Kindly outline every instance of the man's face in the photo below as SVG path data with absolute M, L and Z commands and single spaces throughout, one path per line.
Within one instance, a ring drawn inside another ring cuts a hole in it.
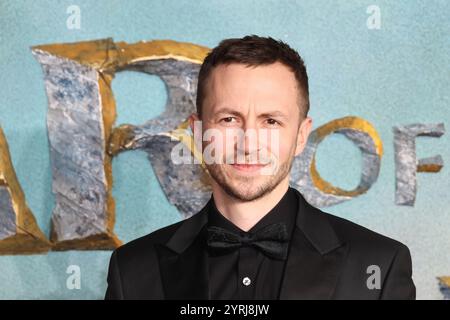
M 206 163 L 207 168 L 215 183 L 229 195 L 241 201 L 251 201 L 259 198 L 271 191 L 282 182 L 289 179 L 289 173 L 294 157 L 302 151 L 311 128 L 311 118 L 300 119 L 299 93 L 295 76 L 286 66 L 278 62 L 271 65 L 248 67 L 242 64 L 219 65 L 211 73 L 205 88 L 206 95 L 202 107 L 202 125 L 203 133 L 208 130 L 222 133 L 209 141 L 203 141 L 203 150 L 212 143 L 221 148 L 214 148 L 214 159 L 221 158 L 223 163 Z M 191 120 L 198 120 L 195 115 Z

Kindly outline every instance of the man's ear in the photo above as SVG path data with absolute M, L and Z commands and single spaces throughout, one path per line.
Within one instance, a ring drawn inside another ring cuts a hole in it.
M 299 155 L 303 150 L 306 145 L 308 138 L 312 128 L 312 118 L 308 117 L 306 117 L 302 122 L 298 131 L 297 138 L 296 148 L 295 152 L 295 156 Z
M 200 121 L 199 117 L 197 113 L 192 113 L 189 117 L 189 124 L 192 132 L 194 135 L 194 125 L 195 121 Z

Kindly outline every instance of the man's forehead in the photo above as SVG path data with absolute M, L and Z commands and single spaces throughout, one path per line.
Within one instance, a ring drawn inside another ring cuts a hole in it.
M 277 61 L 271 64 L 253 65 L 248 65 L 241 63 L 236 63 L 220 64 L 214 67 L 211 71 L 210 78 L 225 79 L 235 74 L 239 74 L 239 76 L 252 75 L 258 76 L 258 74 L 263 74 L 267 72 L 281 74 L 288 77 L 295 78 L 294 73 L 285 65 Z
M 298 85 L 294 74 L 283 65 L 281 71 L 279 67 L 270 68 L 270 66 L 261 66 L 251 69 L 245 67 L 241 65 L 230 66 L 219 66 L 212 73 L 206 84 L 206 91 L 208 96 L 210 92 L 215 100 L 222 100 L 226 103 L 234 104 L 234 100 L 241 101 L 247 99 L 259 100 L 282 101 L 288 101 L 298 94 Z

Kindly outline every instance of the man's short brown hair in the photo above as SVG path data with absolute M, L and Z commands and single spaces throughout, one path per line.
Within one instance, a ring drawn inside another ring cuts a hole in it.
M 198 85 L 196 102 L 197 108 L 197 113 L 201 118 L 202 112 L 202 106 L 205 96 L 205 86 L 209 76 L 214 68 L 219 65 L 226 65 L 234 63 L 243 64 L 247 66 L 255 66 L 268 65 L 276 62 L 280 62 L 286 66 L 294 73 L 299 89 L 299 104 L 301 119 L 307 116 L 309 109 L 309 92 L 307 71 L 303 60 L 299 54 L 288 45 L 280 40 L 276 40 L 270 37 L 262 37 L 254 35 L 250 35 L 242 38 L 234 38 L 222 40 L 206 57 L 200 69 L 198 80 Z

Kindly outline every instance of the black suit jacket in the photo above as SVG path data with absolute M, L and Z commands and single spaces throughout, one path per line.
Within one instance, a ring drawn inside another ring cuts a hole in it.
M 411 277 L 412 273 L 411 258 L 408 248 L 401 243 L 371 231 L 346 220 L 326 213 L 311 206 L 297 190 L 299 209 L 281 287 L 280 299 L 415 299 L 415 287 Z M 204 232 L 207 221 L 206 205 L 201 211 L 192 217 L 154 232 L 120 247 L 113 252 L 109 265 L 107 299 L 208 299 L 208 257 L 200 235 Z M 375 283 L 369 277 L 374 273 L 368 266 L 379 266 L 380 288 L 369 289 L 366 282 Z

